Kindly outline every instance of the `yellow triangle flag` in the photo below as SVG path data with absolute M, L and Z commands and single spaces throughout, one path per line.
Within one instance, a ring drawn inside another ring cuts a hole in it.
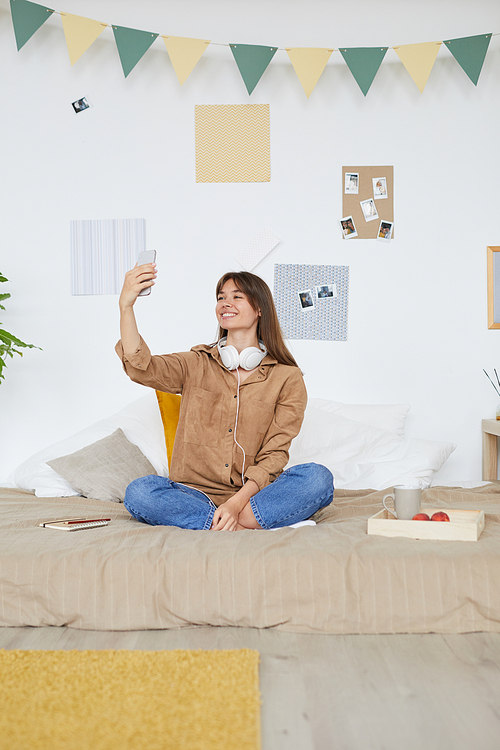
M 63 27 L 71 63 L 72 66 L 83 54 L 106 28 L 108 25 L 97 21 L 63 12 L 61 12 Z
M 440 48 L 441 42 L 430 42 L 394 47 L 394 49 L 422 94 L 429 77 Z
M 316 85 L 334 49 L 308 48 L 292 48 L 286 50 L 298 77 L 308 98 Z
M 163 38 L 175 72 L 181 85 L 184 83 L 198 62 L 210 43 L 210 40 L 204 40 L 188 38 L 168 36 Z

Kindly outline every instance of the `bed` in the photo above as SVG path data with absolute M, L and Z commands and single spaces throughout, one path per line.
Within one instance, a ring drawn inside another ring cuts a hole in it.
M 40 498 L 21 489 L 0 489 L 0 626 L 66 626 L 83 629 L 118 630 L 181 628 L 202 625 L 269 628 L 306 633 L 404 633 L 500 631 L 500 491 L 496 484 L 474 489 L 432 488 L 423 491 L 424 504 L 440 507 L 483 509 L 486 515 L 486 526 L 478 542 L 440 542 L 366 535 L 367 519 L 381 508 L 382 491 L 338 490 L 332 506 L 313 517 L 318 525 L 294 529 L 224 533 L 189 531 L 168 527 L 149 527 L 132 519 L 122 504 L 80 498 Z M 39 521 L 51 518 L 89 516 L 107 514 L 113 521 L 106 527 L 70 533 L 36 526 Z
M 173 527 L 151 527 L 133 520 L 122 503 L 82 496 L 47 464 L 54 456 L 77 455 L 83 444 L 92 450 L 116 431 L 117 425 L 158 470 L 167 471 L 162 421 L 153 424 L 158 407 L 149 396 L 148 407 L 142 402 L 31 458 L 12 475 L 12 487 L 0 489 L 0 626 L 64 626 L 94 630 L 167 629 L 210 625 L 267 628 L 306 633 L 344 634 L 500 631 L 500 486 L 493 483 L 475 488 L 431 487 L 429 477 L 454 446 L 448 444 L 409 446 L 403 436 L 405 409 L 358 407 L 330 402 L 310 403 L 303 433 L 291 451 L 291 461 L 334 458 L 338 465 L 330 465 L 343 486 L 336 488 L 333 504 L 313 517 L 317 524 L 296 529 L 226 533 L 181 530 Z M 422 483 L 424 507 L 484 510 L 487 523 L 477 542 L 415 540 L 367 535 L 367 519 L 381 509 L 383 496 L 396 476 L 406 481 L 404 469 Z M 40 521 L 66 517 L 97 517 L 111 517 L 109 526 L 70 533 L 37 526 Z M 376 486 L 349 487 L 351 481 L 358 484 L 377 482 Z M 353 436 L 360 433 L 365 453 Z M 357 413 L 365 420 L 353 427 Z M 157 455 L 150 444 L 154 434 Z M 355 451 L 350 462 L 346 456 L 349 450 Z M 142 434 L 141 419 L 148 427 Z

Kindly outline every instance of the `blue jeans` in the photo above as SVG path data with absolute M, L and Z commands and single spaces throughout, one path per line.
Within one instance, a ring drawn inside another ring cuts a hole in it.
M 283 526 L 288 526 L 307 519 L 320 509 L 330 504 L 333 499 L 333 476 L 326 467 L 312 462 L 292 467 L 284 471 L 274 482 L 258 492 L 250 499 L 252 510 L 257 521 L 263 529 L 271 529 Z M 123 504 L 133 517 L 142 522 L 153 525 L 168 525 L 187 529 L 210 530 L 216 505 L 202 492 L 182 484 L 176 483 L 167 478 L 155 475 L 150 475 L 134 480 L 127 488 Z

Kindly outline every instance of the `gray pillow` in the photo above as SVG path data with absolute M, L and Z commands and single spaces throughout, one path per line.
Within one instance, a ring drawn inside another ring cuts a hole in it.
M 122 430 L 119 428 L 110 435 L 69 455 L 57 458 L 46 463 L 61 476 L 78 492 L 83 496 L 95 499 L 116 502 L 123 502 L 126 488 L 134 479 L 156 473 L 154 468 L 138 447 L 128 440 Z

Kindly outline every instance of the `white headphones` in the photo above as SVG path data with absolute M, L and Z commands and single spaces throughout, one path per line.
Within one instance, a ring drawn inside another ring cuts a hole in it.
M 223 337 L 217 344 L 219 353 L 223 364 L 228 370 L 234 370 L 240 367 L 246 370 L 252 370 L 258 366 L 267 354 L 267 350 L 263 342 L 259 341 L 260 349 L 256 347 L 251 347 L 245 348 L 240 354 L 235 347 L 230 345 L 226 346 L 227 337 Z

